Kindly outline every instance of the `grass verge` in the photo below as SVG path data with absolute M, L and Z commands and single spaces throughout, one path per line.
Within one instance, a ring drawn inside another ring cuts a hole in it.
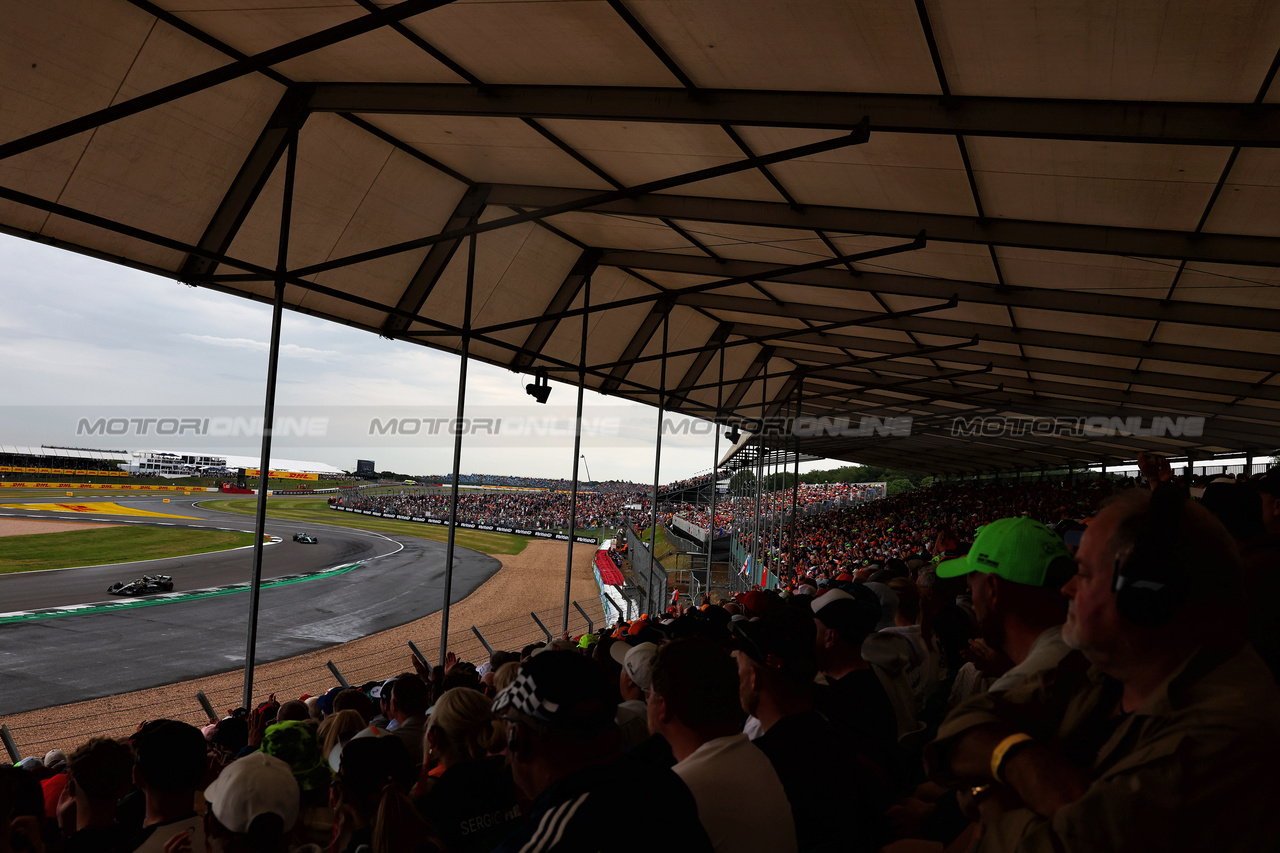
M 4 537 L 0 551 L 0 574 L 77 566 L 126 562 L 192 555 L 250 545 L 253 541 L 253 533 L 193 530 L 165 530 L 143 527 L 128 527 L 32 534 Z
M 329 510 L 326 497 L 273 497 L 268 500 L 267 516 L 274 521 L 296 521 L 324 524 L 408 536 L 441 542 L 447 541 L 448 527 L 371 517 L 357 514 Z M 522 552 L 528 541 L 525 537 L 481 531 L 457 529 L 455 540 L 456 545 L 491 555 L 514 555 Z M 207 500 L 200 502 L 200 507 L 251 516 L 256 512 L 256 498 L 247 499 Z
M 690 567 L 690 560 L 688 555 L 682 554 L 669 542 L 664 530 L 660 526 L 657 532 L 657 547 L 655 553 L 657 558 L 668 571 L 687 571 Z M 647 528 L 640 532 L 640 538 L 646 545 L 650 544 L 652 539 L 651 528 Z

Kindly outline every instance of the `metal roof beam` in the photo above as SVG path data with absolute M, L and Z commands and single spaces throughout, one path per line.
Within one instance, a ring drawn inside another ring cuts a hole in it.
M 819 361 L 828 363 L 832 367 L 852 367 L 870 363 L 892 361 L 903 358 L 927 357 L 937 353 L 948 352 L 975 346 L 981 342 L 976 336 L 967 341 L 945 345 L 916 348 L 907 347 L 900 351 L 879 348 L 879 344 L 886 343 L 877 339 L 868 339 L 874 346 L 859 346 L 864 350 L 870 349 L 879 351 L 884 354 L 873 356 L 850 358 L 831 352 L 781 347 L 777 348 L 776 355 L 796 362 L 807 361 Z M 718 386 L 718 381 L 683 387 L 679 390 L 684 393 L 712 389 Z M 799 368 L 788 369 L 763 375 L 757 378 L 768 379 L 789 376 Z M 719 347 L 718 343 L 709 342 L 708 347 Z M 820 358 L 809 357 L 816 353 Z M 983 361 L 991 361 L 984 357 Z
M 928 317 L 904 317 L 888 328 L 893 331 L 911 332 L 964 339 L 977 335 L 983 342 L 1030 346 L 1096 355 L 1100 354 L 1133 359 L 1147 359 L 1228 368 L 1259 374 L 1264 373 L 1255 354 L 1231 350 L 1091 335 L 1067 333 L 1025 327 L 1021 328 Z M 834 318 L 844 316 L 878 316 L 873 312 L 789 303 L 780 306 L 771 301 L 703 294 L 693 296 L 680 303 L 715 311 L 740 312 L 765 317 L 789 317 L 795 319 Z M 766 335 L 771 330 L 787 332 L 790 339 L 826 348 L 837 347 L 859 349 L 862 339 L 832 333 L 808 336 L 791 334 L 795 329 L 738 322 L 737 327 L 742 335 Z
M 310 95 L 310 85 L 297 85 L 287 89 L 260 134 L 207 226 L 197 245 L 202 249 L 218 255 L 225 254 L 284 152 L 293 133 L 301 128 L 307 117 L 305 104 Z M 206 257 L 187 255 L 179 269 L 178 278 L 184 281 L 188 276 L 210 275 L 217 269 L 217 263 Z
M 630 370 L 632 364 L 652 338 L 659 325 L 671 310 L 672 304 L 669 300 L 663 300 L 654 304 L 623 351 L 621 359 L 613 364 L 609 377 L 601 383 L 599 390 L 603 393 L 609 393 L 617 390 L 621 381 Z M 591 365 L 593 370 L 600 370 L 596 365 Z
M 837 257 L 827 258 L 799 265 L 788 265 L 771 267 L 767 265 L 750 275 L 737 277 L 723 278 L 681 288 L 677 291 L 660 290 L 650 294 L 607 302 L 581 308 L 562 311 L 556 314 L 537 318 L 529 318 L 496 324 L 477 329 L 477 333 L 493 334 L 551 319 L 560 320 L 580 316 L 584 313 L 595 313 L 614 310 L 657 301 L 666 298 L 670 292 L 678 292 L 685 296 L 729 287 L 741 284 L 751 284 L 774 279 L 787 274 L 825 268 L 837 264 L 852 263 L 911 251 L 926 246 L 923 234 L 917 236 L 911 242 Z M 715 263 L 715 258 L 707 258 Z
M 671 392 L 671 398 L 683 398 L 695 388 L 695 384 L 703 374 L 713 358 L 732 332 L 733 324 L 723 322 L 718 324 L 704 346 L 697 355 L 677 385 Z M 717 381 L 708 387 L 716 387 L 721 383 Z
M 814 327 L 806 327 L 795 329 L 776 329 L 763 334 L 747 336 L 740 340 L 724 343 L 720 346 L 726 349 L 740 346 L 759 344 L 806 335 L 824 335 L 834 330 L 886 321 L 894 321 L 931 312 L 955 308 L 957 303 L 953 299 L 947 302 L 900 311 L 846 318 Z M 624 364 L 633 365 L 638 363 L 697 354 L 703 350 L 704 345 L 659 354 L 622 360 L 612 363 L 595 364 L 596 369 L 608 369 Z M 663 297 L 672 300 L 677 299 L 680 291 L 668 291 Z
M 1187 390 L 1201 393 L 1236 396 L 1280 401 L 1280 387 L 1180 374 L 1163 373 L 1144 369 L 1136 370 L 1092 364 L 978 351 L 956 353 L 937 360 L 973 364 L 991 363 L 998 368 L 1015 371 L 1074 377 L 1123 384 L 1134 384 L 1178 391 Z M 780 346 L 778 355 L 799 362 L 824 362 L 830 365 L 811 369 L 810 375 L 839 379 L 838 370 L 858 366 L 835 353 Z M 891 371 L 897 368 L 896 359 L 914 357 L 916 351 L 907 343 L 867 338 L 862 340 L 859 349 L 882 353 L 878 360 L 894 359 L 896 364 L 885 365 L 884 370 Z
M 770 279 L 779 283 L 800 284 L 845 291 L 870 292 L 929 298 L 946 298 L 959 292 L 962 301 L 1077 314 L 1144 319 L 1158 322 L 1273 331 L 1280 327 L 1280 310 L 1181 300 L 1175 301 L 1089 292 L 1084 299 L 1078 291 L 1016 286 L 1001 287 L 995 283 L 872 272 L 824 269 L 774 275 Z M 601 265 L 696 275 L 740 277 L 771 269 L 770 265 L 758 262 L 732 259 L 715 260 L 699 256 L 654 252 L 606 249 L 602 254 Z
M 599 252 L 593 248 L 581 253 L 559 288 L 546 307 L 543 315 L 554 315 L 566 309 L 582 290 L 584 283 L 592 274 L 598 266 Z M 540 352 L 549 340 L 560 321 L 552 317 L 538 323 L 528 334 L 522 348 L 523 352 L 517 354 L 511 364 L 512 369 L 522 370 L 530 366 L 534 360 L 531 353 Z
M 409 240 L 307 266 L 292 271 L 295 276 L 307 276 L 402 253 L 449 240 L 497 230 L 526 222 L 537 221 L 560 214 L 620 201 L 754 169 L 760 166 L 791 160 L 865 143 L 869 137 L 864 123 L 848 134 L 819 142 L 798 146 L 627 187 L 603 192 L 591 191 L 549 206 L 516 202 L 503 202 L 503 206 L 519 208 L 539 208 L 514 215 L 443 232 L 432 236 Z
M 1030 448 L 1062 449 L 1071 455 L 1063 458 L 1079 457 L 1082 448 L 1089 448 L 1096 454 L 1105 453 L 1117 458 L 1132 458 L 1138 451 L 1158 449 L 1174 452 L 1207 444 L 1237 444 L 1243 447 L 1249 447 L 1250 437 L 1215 431 L 1207 443 L 1203 436 L 1062 435 L 1027 432 L 1021 435 L 1012 432 L 1005 434 L 982 434 L 974 436 L 958 434 L 949 429 L 949 425 L 959 418 L 944 413 L 922 419 L 915 416 L 912 427 L 911 438 L 942 444 L 955 442 L 1001 446 L 1020 451 Z M 844 447 L 855 446 L 860 442 L 880 440 L 876 437 L 851 437 L 843 441 L 835 436 L 834 441 Z
M 1026 417 L 1064 418 L 1071 419 L 1083 417 L 1079 404 L 1057 398 L 1039 397 L 1018 399 L 1008 395 L 1001 399 L 990 399 L 975 408 L 964 410 L 941 406 L 928 402 L 921 403 L 862 398 L 859 391 L 852 391 L 848 397 L 860 406 L 856 413 L 877 416 L 911 416 L 918 419 L 917 411 L 929 412 L 929 422 L 989 416 L 1007 412 Z M 1278 442 L 1275 433 L 1263 425 L 1227 418 L 1213 419 L 1210 438 L 1217 442 L 1235 443 L 1244 448 L 1269 445 Z M 1125 416 L 1144 418 L 1177 416 L 1178 412 L 1168 405 L 1156 408 L 1147 406 L 1126 404 L 1121 411 Z M 843 416 L 849 413 L 848 402 L 839 406 L 814 412 L 817 416 Z M 1113 408 L 1094 414 L 1110 416 L 1118 411 Z M 977 396 L 991 398 L 991 392 L 980 392 Z M 1115 437 L 1108 437 L 1108 441 L 1115 442 Z
M 1278 409 L 1185 398 L 1170 399 L 1167 395 L 1119 390 L 1090 385 L 1054 382 L 1043 380 L 1028 380 L 1020 376 L 998 375 L 991 378 L 999 380 L 1004 388 L 1012 392 L 1026 392 L 1028 405 L 1033 405 L 1039 398 L 1030 396 L 1035 393 L 1053 395 L 1060 404 L 1123 408 L 1131 404 L 1188 415 L 1214 415 L 1274 422 Z M 944 378 L 936 375 L 932 366 L 894 365 L 895 372 L 922 377 L 919 381 Z M 1019 403 L 1011 403 L 1008 408 L 1015 411 Z M 1091 412 L 1079 412 L 1080 416 L 1089 416 Z
M 750 386 L 764 370 L 774 355 L 774 347 L 765 345 L 760 351 L 752 363 L 744 372 L 741 378 L 737 382 L 733 390 L 724 401 L 723 410 L 732 410 L 737 407 L 748 390 Z
M 870 116 L 872 132 L 885 132 L 1222 146 L 1280 147 L 1280 105 L 1270 104 L 1169 102 L 825 92 L 625 87 L 379 83 L 329 83 L 319 86 L 309 106 L 315 111 L 425 115 L 448 115 L 815 128 L 849 130 L 863 115 Z
M 1280 266 L 1280 238 L 1203 233 L 1056 222 L 988 218 L 919 212 L 808 205 L 797 208 L 784 203 L 665 194 L 648 194 L 621 200 L 588 205 L 584 203 L 595 191 L 571 188 L 496 184 L 491 204 L 547 208 L 578 203 L 595 212 L 645 218 L 656 218 L 895 237 L 910 237 L 925 231 L 929 240 L 1050 250 L 1163 258 L 1199 262 L 1257 265 L 1271 267 Z
M 397 304 L 398 310 L 415 314 L 420 312 L 463 239 L 459 238 L 432 245 L 402 294 Z M 442 230 L 460 229 L 476 222 L 483 211 L 489 187 L 483 183 L 469 187 L 459 201 Z M 405 331 L 412 322 L 401 314 L 389 314 L 381 327 L 389 333 Z
M 131 116 L 254 73 L 264 73 L 273 66 L 354 38 L 382 27 L 448 4 L 454 0 L 406 0 L 368 15 L 363 15 L 253 55 L 240 58 L 217 68 L 123 101 L 0 145 L 1 160 L 65 139 L 114 121 Z

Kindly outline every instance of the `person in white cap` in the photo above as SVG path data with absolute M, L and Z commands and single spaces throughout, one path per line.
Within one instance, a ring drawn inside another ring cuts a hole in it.
M 658 648 L 653 642 L 640 643 L 633 647 L 619 640 L 610 646 L 610 656 L 623 667 L 619 677 L 619 687 L 623 702 L 619 704 L 615 719 L 622 733 L 622 747 L 624 751 L 643 742 L 649 735 L 647 704 L 647 695 L 652 679 L 653 660 Z
M 205 815 L 205 835 L 212 853 L 283 853 L 300 808 L 300 790 L 289 765 L 280 759 L 262 752 L 255 752 L 237 760 L 225 768 L 216 780 L 208 786 L 204 794 L 208 809 Z

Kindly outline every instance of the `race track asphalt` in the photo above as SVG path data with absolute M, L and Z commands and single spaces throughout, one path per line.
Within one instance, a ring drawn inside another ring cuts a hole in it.
M 243 549 L 136 563 L 0 575 L 0 716 L 171 683 L 243 667 L 247 635 L 249 598 L 248 590 L 111 611 L 20 619 L 3 617 L 16 612 L 120 601 L 105 592 L 108 584 L 148 574 L 172 574 L 177 594 L 248 582 L 252 571 L 252 549 Z M 281 659 L 395 627 L 439 610 L 443 604 L 445 544 L 326 525 L 267 521 L 267 532 L 283 540 L 264 547 L 263 580 L 357 564 L 352 570 L 261 590 L 256 659 L 260 662 Z M 196 498 L 172 498 L 167 505 L 157 496 L 112 499 L 121 506 L 195 517 L 191 520 L 0 509 L 0 515 L 253 531 L 253 518 L 195 507 Z M 455 554 L 451 600 L 457 603 L 501 568 L 495 558 L 457 547 Z M 295 532 L 311 532 L 320 541 L 312 546 L 291 541 Z

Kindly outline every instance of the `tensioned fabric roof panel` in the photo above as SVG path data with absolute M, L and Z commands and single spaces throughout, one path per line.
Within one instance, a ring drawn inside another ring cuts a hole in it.
M 525 374 L 541 367 L 570 382 L 584 366 L 589 388 L 723 422 L 757 415 L 850 418 L 850 429 L 766 437 L 811 454 L 945 473 L 1130 459 L 1144 447 L 1171 454 L 1268 453 L 1280 446 L 1280 106 L 1274 80 L 1280 56 L 1280 7 L 1243 0 L 1033 2 L 677 0 L 270 0 L 11 0 L 0 35 L 0 230 L 264 302 L 280 291 L 286 307 L 428 346 L 457 351 Z M 1083 430 L 1087 417 L 1143 430 Z M 582 312 L 590 314 L 585 366 L 579 364 Z

